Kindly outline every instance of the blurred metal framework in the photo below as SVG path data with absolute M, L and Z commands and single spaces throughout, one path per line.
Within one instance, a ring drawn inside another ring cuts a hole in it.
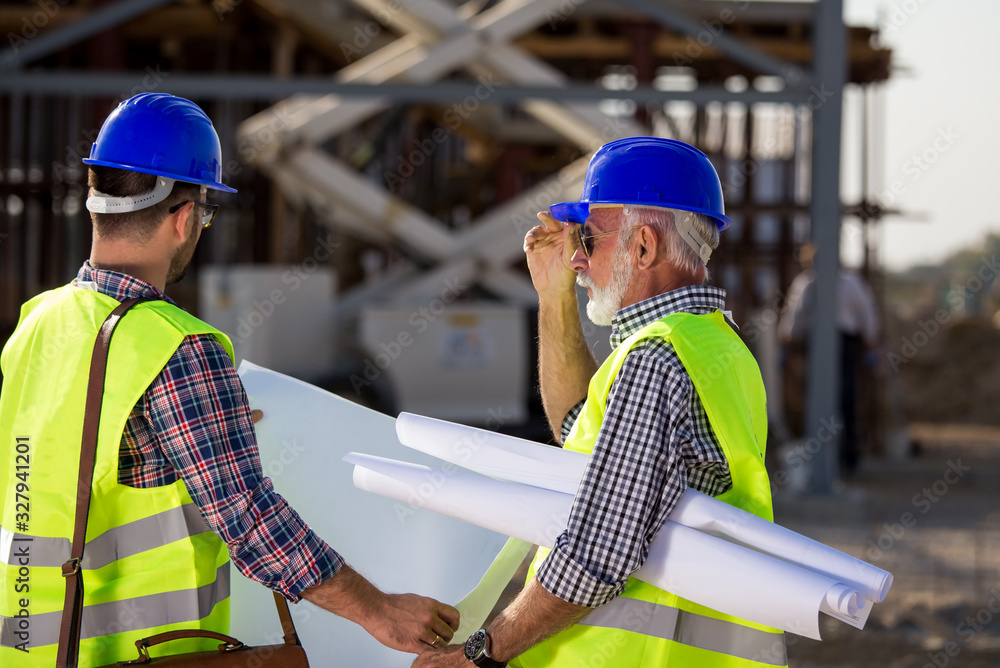
M 694 143 L 711 157 L 724 181 L 728 212 L 735 222 L 713 259 L 715 282 L 728 289 L 739 323 L 777 313 L 795 270 L 794 250 L 810 236 L 818 243 L 820 309 L 812 339 L 805 433 L 816 433 L 821 420 L 837 413 L 833 297 L 841 215 L 857 215 L 865 230 L 885 213 L 866 199 L 846 206 L 840 202 L 840 149 L 844 84 L 861 87 L 862 116 L 868 120 L 889 71 L 889 54 L 872 30 L 842 26 L 842 0 L 791 2 L 536 0 L 407 0 L 188 0 L 119 0 L 115 2 L 70 2 L 47 14 L 25 1 L 0 3 L 2 34 L 23 36 L 0 54 L 0 236 L 0 339 L 15 325 L 18 305 L 35 292 L 66 282 L 86 254 L 85 172 L 78 163 L 114 101 L 145 89 L 196 98 L 216 121 L 227 157 L 226 179 L 242 190 L 198 258 L 200 263 L 297 262 L 308 256 L 317 235 L 334 234 L 339 249 L 332 261 L 342 277 L 341 317 L 370 302 L 412 302 L 435 292 L 445 278 L 456 277 L 479 294 L 531 307 L 536 299 L 523 267 L 520 244 L 537 211 L 578 191 L 591 151 L 612 138 L 650 132 Z M 828 492 L 836 466 L 831 447 L 815 466 L 812 489 Z M 880 139 L 865 132 L 864 157 Z M 866 261 L 875 237 L 865 237 Z

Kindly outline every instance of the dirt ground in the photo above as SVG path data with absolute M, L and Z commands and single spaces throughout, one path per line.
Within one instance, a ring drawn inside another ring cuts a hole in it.
M 940 325 L 930 317 L 913 323 L 893 323 L 884 349 L 885 373 L 898 374 L 898 390 L 901 396 L 904 416 L 907 421 L 955 423 L 1000 426 L 1000 413 L 995 402 L 1000 395 L 1000 331 L 991 320 L 983 319 L 952 320 Z
M 893 572 L 896 580 L 886 601 L 876 606 L 865 630 L 860 631 L 824 618 L 823 643 L 789 636 L 789 664 L 797 668 L 871 667 L 906 668 L 1000 668 L 1000 409 L 1000 332 L 990 320 L 952 320 L 937 325 L 929 317 L 915 323 L 891 323 L 884 350 L 894 419 L 907 424 L 910 448 L 874 447 L 884 458 L 864 461 L 861 475 L 842 492 L 828 499 L 776 495 L 776 521 Z M 891 452 L 910 455 L 903 461 L 890 459 Z
M 775 513 L 777 522 L 886 569 L 894 574 L 894 585 L 885 601 L 875 607 L 865 629 L 859 631 L 824 616 L 822 643 L 789 635 L 789 662 L 794 668 L 925 668 L 995 668 L 1000 666 L 1000 440 L 995 429 L 948 428 L 938 425 L 917 425 L 910 432 L 920 440 L 919 456 L 903 461 L 865 461 L 860 477 L 835 496 L 822 498 L 775 496 Z

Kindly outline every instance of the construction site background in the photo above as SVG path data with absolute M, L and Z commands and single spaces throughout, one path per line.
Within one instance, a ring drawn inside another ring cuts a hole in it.
M 993 236 L 932 266 L 921 266 L 887 276 L 884 310 L 886 322 L 878 379 L 877 418 L 888 436 L 871 443 L 859 475 L 831 497 L 804 497 L 775 489 L 775 519 L 780 523 L 894 573 L 895 581 L 887 600 L 876 606 L 864 632 L 826 619 L 822 642 L 789 636 L 789 662 L 798 668 L 873 667 L 901 668 L 992 667 L 1000 665 L 1000 417 L 1000 332 L 998 328 L 997 237 Z M 904 429 L 896 444 L 885 441 L 899 425 Z
M 548 438 L 534 374 L 535 300 L 520 243 L 537 210 L 575 196 L 589 155 L 603 140 L 650 132 L 696 144 L 717 164 L 732 225 L 712 259 L 713 282 L 726 289 L 740 332 L 757 357 L 778 411 L 768 455 L 775 482 L 776 521 L 895 573 L 894 588 L 861 632 L 830 621 L 821 644 L 789 636 L 790 664 L 797 667 L 1000 666 L 1000 484 L 1000 331 L 996 326 L 996 237 L 937 266 L 884 276 L 880 265 L 879 231 L 891 203 L 884 198 L 885 85 L 895 69 L 877 26 L 847 26 L 843 124 L 855 128 L 842 172 L 861 177 L 843 189 L 857 195 L 840 206 L 862 273 L 880 299 L 884 318 L 881 352 L 865 375 L 860 414 L 866 437 L 860 473 L 824 496 L 804 494 L 783 456 L 788 442 L 803 436 L 804 378 L 783 378 L 775 330 L 801 247 L 811 236 L 816 112 L 824 106 L 826 87 L 796 92 L 796 77 L 814 66 L 818 33 L 814 2 L 578 1 L 535 3 L 371 0 L 188 0 L 173 3 L 127 2 L 136 12 L 112 25 L 93 21 L 106 2 L 0 0 L 0 29 L 22 53 L 39 52 L 24 70 L 0 58 L 0 148 L 0 344 L 12 332 L 25 299 L 71 280 L 91 245 L 82 159 L 117 101 L 138 92 L 174 92 L 195 99 L 214 120 L 226 158 L 224 180 L 241 192 L 225 199 L 217 222 L 202 240 L 188 279 L 169 289 L 179 304 L 232 334 L 239 355 L 389 412 L 454 410 L 459 400 L 473 400 L 461 415 L 438 415 L 543 440 Z M 314 93 L 289 96 L 283 81 L 312 85 L 325 80 L 372 85 L 417 82 L 427 95 L 379 102 Z M 503 97 L 507 90 L 537 85 L 604 91 L 588 100 Z M 590 341 L 606 346 L 608 332 L 586 325 Z M 61 32 L 61 48 L 39 49 L 48 34 Z M 448 86 L 465 86 L 471 97 L 448 97 Z M 406 400 L 435 401 L 427 410 Z M 217 89 L 197 88 L 201 76 Z

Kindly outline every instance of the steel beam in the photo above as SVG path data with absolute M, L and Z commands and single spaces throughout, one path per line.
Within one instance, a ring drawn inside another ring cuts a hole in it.
M 387 83 L 428 84 L 475 58 L 485 49 L 508 48 L 501 45 L 517 34 L 511 26 L 533 25 L 543 19 L 546 12 L 557 6 L 559 0 L 539 0 L 533 3 L 508 0 L 466 21 L 455 8 L 438 0 L 418 0 L 405 5 L 390 4 L 382 0 L 355 0 L 361 5 L 400 32 L 412 31 L 400 39 L 338 72 L 335 79 L 338 83 L 379 84 Z M 323 97 L 306 100 L 299 94 L 290 105 L 282 103 L 247 120 L 240 128 L 243 139 L 257 142 L 257 133 L 268 128 L 272 112 L 294 105 L 296 111 L 282 132 L 280 142 L 287 147 L 321 142 L 387 107 L 390 100 L 356 100 L 346 105 L 339 95 L 329 94 Z M 463 102 L 471 97 L 478 103 L 482 95 L 481 86 L 477 85 L 470 94 L 459 98 Z M 261 157 L 269 157 L 278 151 L 272 139 Z M 556 126 L 572 130 L 576 127 L 573 123 L 565 122 Z M 509 23 L 510 13 L 523 17 L 514 24 Z
M 562 9 L 564 0 L 547 2 L 520 0 L 505 0 L 477 15 L 465 16 L 465 7 L 457 9 L 440 0 L 415 0 L 392 12 L 393 5 L 385 0 L 353 0 L 356 4 L 385 17 L 397 30 L 408 30 L 410 25 L 424 26 L 419 31 L 420 38 L 427 40 L 439 39 L 473 30 L 483 47 L 476 58 L 469 61 L 465 67 L 480 78 L 497 76 L 507 85 L 534 87 L 566 87 L 570 82 L 565 75 L 543 61 L 508 43 L 512 37 L 531 29 L 543 19 Z M 561 101 L 554 99 L 528 99 L 523 105 L 525 111 L 587 151 L 595 150 L 599 145 L 609 140 L 642 133 L 642 128 L 630 120 L 615 120 L 602 113 L 593 102 Z
M 468 19 L 451 6 L 438 0 L 418 0 L 403 6 L 387 6 L 382 0 L 357 1 L 401 32 L 411 32 L 399 42 L 363 59 L 336 77 L 340 83 L 415 82 L 439 78 L 451 68 L 464 64 L 481 82 L 459 101 L 475 100 L 475 106 L 494 96 L 497 87 L 512 81 L 533 86 L 563 87 L 567 80 L 563 74 L 504 42 L 538 22 L 548 8 L 557 5 L 555 1 L 528 3 L 518 0 L 509 0 Z M 468 232 L 452 233 L 457 248 L 447 252 L 448 244 L 434 244 L 421 250 L 425 258 L 434 247 L 446 250 L 444 256 L 433 258 L 440 264 L 392 293 L 394 300 L 417 300 L 436 290 L 443 279 L 476 282 L 513 302 L 533 304 L 537 296 L 525 276 L 509 271 L 514 256 L 519 256 L 524 225 L 515 221 L 514 209 L 523 208 L 519 199 L 477 221 Z M 357 100 L 352 108 L 341 96 L 330 95 L 307 101 L 300 96 L 286 106 L 295 115 L 290 128 L 283 127 L 283 144 L 296 147 L 277 170 L 265 159 L 261 165 L 266 171 L 295 172 L 302 183 L 320 174 L 341 170 L 340 181 L 351 182 L 334 159 L 302 148 L 322 141 L 335 132 L 355 124 L 367 113 L 374 113 L 388 104 L 385 100 L 368 103 Z M 547 100 L 526 101 L 528 111 L 590 151 L 607 140 L 638 131 L 630 121 L 620 122 L 601 113 L 594 104 L 575 104 L 572 110 Z M 526 192 L 529 227 L 534 212 L 561 197 L 566 184 L 553 177 L 547 187 L 545 201 L 534 202 Z M 346 190 L 326 187 L 329 198 L 357 212 L 355 199 L 364 188 L 359 184 Z M 276 116 L 277 109 L 259 115 L 243 126 L 247 136 L 266 129 Z M 393 207 L 393 214 L 417 218 L 417 226 L 428 230 L 435 225 L 420 212 L 406 212 L 406 205 Z M 412 248 L 414 242 L 396 234 L 378 215 L 371 222 Z M 304 152 L 311 154 L 312 169 L 302 169 L 301 159 Z M 584 166 L 571 186 L 578 189 Z M 369 194 L 367 201 L 383 199 Z M 493 251 L 484 255 L 483 247 Z M 413 40 L 427 41 L 426 46 Z
M 716 49 L 734 60 L 762 73 L 780 77 L 791 87 L 808 86 L 810 79 L 808 73 L 798 66 L 770 56 L 736 38 L 728 36 L 724 31 L 724 25 L 733 21 L 735 17 L 735 11 L 727 7 L 720 11 L 719 18 L 713 21 L 699 21 L 662 3 L 649 0 L 616 0 L 618 4 L 643 14 L 672 29 L 687 35 L 700 37 L 706 35 L 704 39 L 710 47 Z M 813 32 L 820 32 L 826 28 L 821 21 L 814 21 L 813 26 L 819 26 L 819 30 Z
M 291 122 L 281 124 L 278 141 L 290 150 L 281 157 L 262 150 L 258 162 L 265 171 L 281 172 L 308 186 L 310 197 L 344 207 L 423 258 L 441 263 L 394 292 L 396 300 L 418 299 L 449 276 L 476 282 L 515 302 L 534 303 L 535 294 L 526 278 L 510 271 L 510 264 L 520 256 L 523 233 L 534 224 L 534 213 L 553 202 L 572 198 L 571 191 L 578 191 L 588 159 L 580 160 L 547 181 L 476 221 L 467 232 L 449 232 L 427 216 L 355 177 L 333 157 L 309 148 L 397 101 L 467 102 L 520 103 L 530 113 L 589 152 L 608 140 L 642 131 L 629 119 L 618 120 L 599 112 L 596 102 L 603 99 L 633 99 L 639 102 L 662 102 L 685 99 L 701 103 L 718 100 L 747 101 L 758 92 L 736 94 L 717 88 L 678 93 L 645 87 L 631 91 L 609 91 L 592 86 L 571 86 L 564 74 L 506 42 L 536 25 L 558 1 L 505 0 L 474 16 L 439 0 L 417 0 L 401 5 L 387 4 L 386 0 L 354 0 L 398 31 L 407 33 L 403 38 L 341 71 L 334 80 L 318 80 L 319 90 L 298 86 L 294 92 L 323 92 L 325 97 L 295 96 L 247 121 L 242 128 L 245 139 L 266 131 L 281 113 L 291 113 Z M 481 80 L 477 84 L 432 83 L 461 65 Z M 803 103 L 807 96 L 802 91 L 763 94 L 755 101 Z M 269 89 L 266 97 L 280 96 L 283 92 Z M 361 90 L 378 91 L 366 98 Z M 212 87 L 219 96 L 221 86 Z
M 371 100 L 387 105 L 391 103 L 447 103 L 460 102 L 483 95 L 482 83 L 444 82 L 421 84 L 386 83 L 377 85 L 340 83 L 321 77 L 295 77 L 279 79 L 263 75 L 217 75 L 171 74 L 156 90 L 195 98 L 261 100 L 300 94 L 331 94 L 354 100 Z M 616 99 L 650 102 L 688 101 L 700 104 L 711 102 L 780 103 L 802 104 L 816 94 L 800 90 L 732 92 L 721 87 L 708 86 L 690 91 L 666 91 L 648 87 L 614 91 L 590 85 L 548 86 L 526 86 L 501 84 L 488 94 L 490 103 L 517 104 L 527 100 L 572 102 Z M 95 73 L 62 70 L 9 73 L 0 78 L 0 92 L 57 96 L 120 96 L 141 83 L 148 74 L 144 72 L 120 73 Z
M 447 256 L 457 247 L 451 232 L 438 221 L 398 198 L 340 162 L 331 158 L 317 149 L 306 149 L 298 152 L 289 158 L 287 166 L 295 169 L 303 180 L 321 191 L 329 194 L 332 199 L 353 211 L 356 215 L 389 233 L 422 259 L 439 259 Z
M 172 0 L 121 0 L 114 4 L 93 12 L 79 20 L 57 29 L 46 32 L 33 38 L 23 48 L 13 45 L 0 53 L 0 70 L 19 68 L 28 63 L 56 52 L 108 29 L 116 26 L 167 3 Z
M 563 74 L 505 42 L 536 24 L 557 4 L 556 0 L 541 2 L 507 0 L 475 16 L 438 0 L 415 0 L 405 5 L 389 5 L 383 0 L 355 0 L 397 31 L 407 33 L 400 41 L 362 59 L 336 77 L 340 83 L 429 82 L 464 64 L 480 81 L 456 102 L 474 101 L 474 107 L 496 96 L 498 87 L 509 88 L 510 81 L 535 88 L 545 86 L 562 88 L 568 82 Z M 395 302 L 419 299 L 434 291 L 445 278 L 473 281 L 516 303 L 533 304 L 537 296 L 525 276 L 511 271 L 512 255 L 519 255 L 524 225 L 514 224 L 514 208 L 522 208 L 516 200 L 478 220 L 467 232 L 453 233 L 455 248 L 435 260 L 441 263 L 392 293 Z M 550 100 L 530 100 L 523 103 L 527 111 L 589 151 L 607 140 L 639 131 L 630 121 L 620 122 L 601 113 L 594 104 L 574 104 L 572 110 Z M 297 112 L 293 127 L 281 139 L 286 146 L 308 146 L 356 123 L 365 112 L 363 102 L 355 102 L 354 119 L 342 96 L 327 96 L 305 104 L 296 101 Z M 282 158 L 281 171 L 298 171 L 297 147 L 290 158 Z M 329 192 L 331 197 L 349 207 L 356 206 L 346 199 L 358 192 L 351 187 L 350 192 Z M 243 126 L 245 130 L 268 127 L 266 112 Z M 551 201 L 524 203 L 533 213 Z M 367 108 L 373 113 L 389 102 L 383 100 Z M 328 172 L 334 159 L 327 157 L 321 160 Z M 560 191 L 561 185 L 547 187 L 550 193 Z M 261 167 L 271 169 L 265 160 Z
M 275 135 L 267 129 L 280 129 L 280 142 L 292 149 L 283 156 L 262 152 L 261 167 L 274 175 L 293 176 L 296 182 L 308 185 L 309 195 L 352 211 L 356 217 L 369 220 L 371 226 L 392 237 L 423 259 L 443 264 L 407 284 L 406 296 L 417 299 L 438 289 L 442 278 L 478 283 L 513 302 L 534 302 L 534 293 L 529 281 L 506 266 L 488 263 L 475 252 L 452 253 L 462 235 L 448 230 L 425 214 L 361 179 L 331 156 L 309 148 L 387 106 L 387 100 L 345 100 L 342 96 L 328 95 L 321 98 L 306 99 L 300 95 L 283 106 L 292 118 L 287 123 L 276 107 L 256 116 L 243 126 L 245 139 Z M 511 0 L 475 17 L 475 25 L 470 25 L 449 6 L 434 0 L 421 0 L 403 7 L 383 7 L 373 0 L 368 8 L 398 23 L 397 29 L 414 32 L 338 73 L 339 82 L 372 84 L 386 82 L 429 83 L 485 51 L 501 48 L 494 44 L 512 38 L 518 22 L 495 29 L 493 25 L 510 18 L 509 14 L 530 15 L 535 23 L 556 0 L 531 4 Z M 487 91 L 480 82 L 465 99 L 476 99 L 476 107 L 495 90 L 492 83 Z M 425 16 L 409 16 L 415 9 L 424 12 Z M 519 239 L 510 239 L 515 249 L 520 247 Z
M 846 30 L 843 20 L 843 0 L 819 0 L 814 31 L 814 70 L 817 83 L 829 95 L 814 111 L 810 216 L 812 241 L 816 246 L 814 269 L 816 276 L 813 295 L 811 330 L 809 334 L 806 425 L 806 442 L 819 444 L 807 450 L 811 454 L 809 491 L 815 494 L 830 494 L 837 476 L 839 442 L 843 431 L 839 417 L 840 343 L 836 326 L 837 293 L 841 212 L 840 191 L 841 130 L 842 126 L 842 93 L 846 76 Z
M 464 65 L 482 80 L 508 84 L 512 82 L 534 89 L 546 87 L 561 88 L 568 82 L 564 75 L 541 61 L 506 43 L 518 33 L 540 21 L 560 3 L 556 0 L 534 1 L 508 0 L 466 20 L 459 11 L 439 0 L 422 0 L 401 5 L 388 4 L 383 0 L 355 0 L 398 31 L 413 31 L 394 43 L 341 70 L 335 78 L 338 83 L 367 84 L 430 84 L 452 70 Z M 294 105 L 295 111 L 279 142 L 287 147 L 321 142 L 389 106 L 389 99 L 346 102 L 340 95 L 330 95 L 305 101 L 301 95 L 245 121 L 240 130 L 245 139 L 254 140 L 254 133 L 266 128 L 274 112 Z M 641 133 L 641 129 L 630 120 L 614 120 L 601 113 L 594 104 L 579 103 L 562 104 L 549 100 L 536 99 L 525 102 L 524 109 L 589 152 L 607 140 Z M 485 96 L 493 99 L 504 98 L 509 90 L 503 90 L 497 98 L 494 85 L 484 87 L 482 83 L 471 86 L 468 93 L 449 101 L 479 105 Z M 262 152 L 262 158 L 275 153 L 278 147 L 272 147 Z
M 511 273 L 506 269 L 523 257 L 523 237 L 530 228 L 537 224 L 535 214 L 554 203 L 579 198 L 590 156 L 575 161 L 541 183 L 522 193 L 518 197 L 498 206 L 474 221 L 472 226 L 457 238 L 455 249 L 441 265 L 431 271 L 443 277 L 460 271 L 470 260 L 478 258 L 478 278 L 487 278 L 495 284 L 506 286 Z M 537 295 L 530 283 L 524 280 L 522 289 L 516 285 L 507 288 L 509 294 L 520 295 L 519 302 L 528 305 L 537 304 Z M 413 299 L 420 290 L 420 284 L 402 287 L 394 299 L 402 301 Z
M 270 172 L 295 175 L 301 184 L 293 187 L 315 204 L 327 207 L 340 206 L 350 210 L 356 220 L 366 220 L 371 230 L 353 230 L 365 236 L 384 235 L 410 251 L 419 260 L 441 263 L 453 258 L 461 247 L 459 237 L 435 219 L 370 182 L 338 161 L 315 149 L 298 151 L 278 169 L 263 166 Z M 443 276 L 463 282 L 475 281 L 513 302 L 522 303 L 532 288 L 527 279 L 514 273 L 509 267 L 495 266 L 486 271 L 486 263 L 470 255 L 462 254 L 463 262 L 448 265 Z M 440 289 L 440 283 L 423 276 L 408 286 L 407 294 L 422 296 L 420 288 L 432 289 L 432 294 Z

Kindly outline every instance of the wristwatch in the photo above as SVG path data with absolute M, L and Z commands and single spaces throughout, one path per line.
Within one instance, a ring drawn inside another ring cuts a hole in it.
M 489 652 L 489 647 L 493 641 L 485 629 L 481 629 L 469 637 L 465 645 L 464 656 L 475 665 L 481 668 L 505 668 L 508 663 L 498 661 L 490 657 Z

